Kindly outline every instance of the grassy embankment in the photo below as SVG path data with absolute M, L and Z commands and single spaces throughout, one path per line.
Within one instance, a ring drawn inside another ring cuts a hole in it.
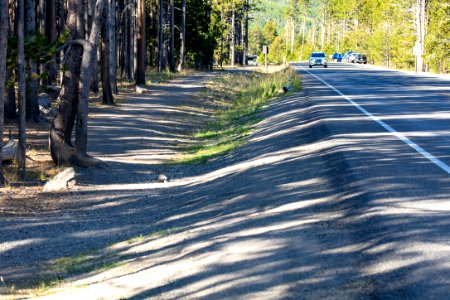
M 290 82 L 293 91 L 299 90 L 301 87 L 300 77 L 292 69 L 288 68 L 279 72 L 268 74 L 254 72 L 245 74 L 241 73 L 227 73 L 210 83 L 207 87 L 203 96 L 208 98 L 215 104 L 214 115 L 214 121 L 206 125 L 202 128 L 192 134 L 192 136 L 196 141 L 195 145 L 185 148 L 183 155 L 175 160 L 175 163 L 188 164 L 199 164 L 207 162 L 210 159 L 227 153 L 243 144 L 246 140 L 255 124 L 261 121 L 258 112 L 262 108 L 272 99 L 278 95 L 283 86 Z

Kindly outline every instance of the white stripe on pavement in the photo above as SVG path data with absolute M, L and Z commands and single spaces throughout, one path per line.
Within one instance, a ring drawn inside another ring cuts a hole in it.
M 372 114 L 357 103 L 334 87 L 329 84 L 317 76 L 313 74 L 307 70 L 303 67 L 301 67 L 304 71 L 311 75 L 326 85 L 348 101 L 359 110 L 371 119 L 376 122 L 399 139 L 412 148 L 417 152 L 423 156 L 436 165 L 448 174 L 450 174 L 450 167 L 442 161 L 434 156 L 430 153 L 412 141 L 401 133 L 397 131 L 392 127 L 377 117 Z

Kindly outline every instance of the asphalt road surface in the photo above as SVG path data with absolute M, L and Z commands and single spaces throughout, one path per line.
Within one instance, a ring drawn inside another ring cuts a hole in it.
M 376 286 L 372 295 L 376 298 L 423 298 L 440 299 L 449 298 L 450 291 L 450 81 L 442 79 L 398 72 L 362 65 L 331 63 L 328 68 L 315 67 L 311 69 L 305 64 L 294 65 L 303 76 L 304 89 L 311 104 L 319 113 L 321 121 L 329 131 L 329 136 L 335 145 L 334 150 L 341 154 L 347 169 L 344 176 L 348 176 L 344 187 L 351 195 L 345 206 L 349 212 L 348 225 L 354 228 L 354 240 L 359 245 L 357 252 L 366 278 Z

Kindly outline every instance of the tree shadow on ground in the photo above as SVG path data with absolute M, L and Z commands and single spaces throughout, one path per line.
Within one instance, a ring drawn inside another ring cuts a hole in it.
M 17 219 L 8 217 L 0 219 L 0 235 L 9 248 L 3 248 L 0 272 L 5 279 L 20 285 L 20 280 L 30 275 L 25 267 L 20 275 L 20 265 L 41 264 L 63 256 L 68 256 L 94 249 L 101 249 L 110 260 L 127 262 L 128 270 L 112 272 L 107 276 L 97 277 L 98 272 L 65 275 L 66 280 L 86 284 L 84 290 L 100 291 L 103 297 L 113 292 L 119 298 L 123 292 L 130 299 L 161 297 L 165 299 L 215 299 L 248 297 L 297 299 L 326 298 L 358 299 L 436 298 L 442 298 L 450 293 L 449 243 L 450 213 L 443 207 L 450 199 L 450 180 L 411 150 L 365 118 L 344 101 L 327 96 L 326 87 L 309 82 L 308 91 L 280 99 L 264 112 L 266 120 L 261 123 L 247 145 L 225 157 L 217 159 L 210 164 L 185 170 L 179 169 L 179 177 L 174 185 L 150 184 L 145 164 L 132 165 L 134 175 L 143 172 L 132 180 L 127 180 L 126 171 L 131 165 L 116 163 L 114 167 L 122 170 L 119 180 L 123 188 L 107 190 L 108 181 L 102 182 L 107 188 L 76 193 L 80 200 L 58 213 Z M 129 241 L 116 247 L 107 246 L 124 241 Z M 401 176 L 397 173 L 398 165 L 402 165 Z M 129 240 L 141 234 L 143 239 Z M 428 186 L 435 187 L 431 195 Z M 21 257 L 19 263 L 13 257 Z

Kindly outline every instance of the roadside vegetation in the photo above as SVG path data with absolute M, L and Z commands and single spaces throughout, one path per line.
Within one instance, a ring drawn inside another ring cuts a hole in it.
M 267 74 L 255 72 L 237 73 L 226 73 L 209 84 L 202 97 L 208 98 L 210 102 L 214 104 L 214 121 L 207 124 L 202 128 L 192 133 L 192 137 L 197 142 L 192 146 L 184 148 L 184 154 L 175 160 L 174 163 L 191 164 L 198 164 L 205 163 L 212 158 L 225 154 L 245 143 L 246 139 L 251 132 L 254 125 L 262 120 L 257 113 L 273 99 L 280 94 L 280 90 L 289 82 L 292 90 L 299 90 L 301 86 L 300 78 L 292 69 L 288 68 L 275 73 Z

